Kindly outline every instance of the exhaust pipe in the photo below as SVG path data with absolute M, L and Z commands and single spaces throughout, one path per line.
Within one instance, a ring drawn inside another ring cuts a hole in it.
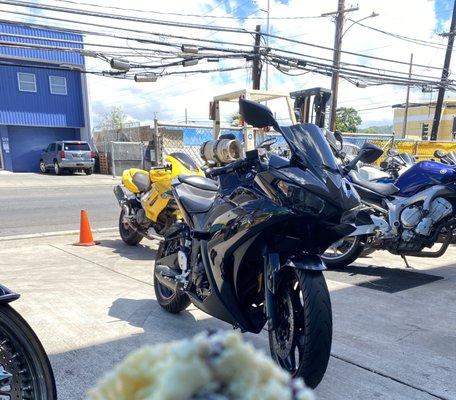
M 180 271 L 171 268 L 165 265 L 155 265 L 154 273 L 159 282 L 169 289 L 175 292 L 180 289 L 179 286 L 179 282 L 175 279 L 177 275 L 180 275 Z

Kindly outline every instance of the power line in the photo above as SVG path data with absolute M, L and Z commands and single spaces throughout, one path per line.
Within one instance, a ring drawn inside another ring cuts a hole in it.
M 363 23 L 356 23 L 363 27 L 382 34 L 398 39 L 416 44 L 441 49 L 445 49 L 446 45 L 442 43 L 433 42 L 416 38 L 414 38 L 399 34 L 382 30 L 378 28 L 373 27 Z M 352 22 L 354 20 L 348 19 Z
M 66 32 L 104 36 L 137 41 L 141 43 L 148 43 L 172 47 L 180 47 L 179 43 L 164 42 L 155 40 L 129 36 L 123 36 L 118 34 L 102 32 L 90 30 L 80 30 L 65 28 L 57 28 Z M 382 71 L 396 73 L 405 75 L 407 72 L 386 70 L 386 69 L 364 65 L 349 63 L 343 63 L 343 65 L 375 70 L 376 71 Z M 290 54 L 313 58 L 320 60 L 331 62 L 331 60 L 322 57 L 312 56 L 298 52 L 288 51 L 271 47 L 269 49 Z M 203 46 L 199 46 L 204 49 L 237 52 L 243 52 L 243 50 L 231 49 L 222 49 L 217 47 Z M 75 23 L 78 24 L 82 24 L 82 22 L 53 17 L 37 16 L 39 18 L 49 19 Z M 56 28 L 48 25 L 32 23 L 26 23 L 23 25 L 48 29 L 54 29 Z M 113 27 L 108 25 L 95 24 L 91 23 L 85 23 L 85 25 L 92 25 L 106 27 L 112 29 L 117 29 L 131 31 L 131 29 Z M 143 33 L 147 34 L 151 32 L 137 30 L 132 30 L 136 33 Z M 320 66 L 322 65 L 326 67 L 326 64 L 315 64 Z M 179 36 L 183 39 L 188 37 Z M 193 38 L 188 38 L 190 40 L 196 40 Z M 228 42 L 220 42 L 224 44 Z M 208 39 L 202 39 L 205 41 Z
M 190 41 L 194 41 L 239 46 L 250 47 L 250 44 L 245 44 L 233 42 L 226 42 L 218 40 L 213 40 L 198 38 L 193 38 L 186 36 L 170 34 L 169 33 L 157 32 L 135 29 L 96 23 L 92 22 L 72 20 L 70 19 L 40 15 L 36 15 L 33 17 L 46 20 L 62 22 L 107 29 L 123 32 L 126 32 L 178 39 L 182 39 Z M 142 43 L 151 43 L 166 46 L 170 46 L 169 42 L 160 41 L 147 38 L 118 35 L 112 32 L 103 32 L 83 29 L 54 26 L 21 21 L 22 25 L 66 32 L 92 35 L 110 37 L 128 40 L 133 40 Z M 30 13 L 15 11 L 1 10 L 0 12 L 10 14 L 30 17 Z M 15 23 L 15 21 L 0 19 L 0 22 L 11 23 Z M 180 47 L 180 44 L 171 44 L 174 46 Z M 0 3 L 4 0 L 0 0 Z
M 14 0 L 0 0 L 0 4 L 5 4 L 17 6 L 41 9 L 52 11 L 104 18 L 154 24 L 195 29 L 212 30 L 220 32 L 239 33 L 244 33 L 254 34 L 254 32 L 243 29 L 221 26 L 214 26 L 168 21 L 157 20 L 153 19 L 136 17 L 97 12 L 92 12 L 79 10 L 72 8 L 46 5 Z M 262 35 L 281 40 L 322 49 L 332 51 L 335 49 L 329 47 L 296 40 L 282 36 L 271 34 L 262 33 Z M 369 59 L 373 59 L 386 62 L 400 64 L 409 66 L 408 62 L 379 57 L 371 56 L 344 50 L 341 50 L 341 53 L 352 55 Z M 413 67 L 423 67 L 440 70 L 439 67 L 426 66 L 414 63 Z
M 78 9 L 58 6 L 14 0 L 1 0 L 0 3 L 15 6 L 25 7 L 51 11 L 76 14 L 86 16 L 98 17 L 103 18 L 134 22 L 155 24 L 175 27 L 196 29 L 205 30 L 213 30 L 221 32 L 238 33 L 250 33 L 243 29 L 224 26 L 212 26 L 200 24 L 189 23 L 159 20 L 141 17 L 136 17 L 99 12 Z
M 82 2 L 69 0 L 53 0 L 62 3 L 66 3 L 78 5 L 90 6 L 90 7 L 106 9 L 106 8 L 115 10 L 135 12 L 156 14 L 161 15 L 166 15 L 188 17 L 206 18 L 223 19 L 253 19 L 249 16 L 243 17 L 230 16 L 224 15 L 225 16 L 212 15 L 204 14 L 206 15 L 196 14 L 188 14 L 171 12 L 167 12 L 126 8 L 115 6 L 108 6 L 91 3 Z M 270 17 L 270 19 L 282 20 L 305 19 L 314 19 L 325 18 L 320 15 L 313 16 L 296 16 L 274 17 Z M 260 20 L 267 19 L 267 17 L 254 17 L 255 20 Z

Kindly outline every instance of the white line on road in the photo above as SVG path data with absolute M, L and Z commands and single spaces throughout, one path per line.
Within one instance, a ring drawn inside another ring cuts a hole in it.
M 74 235 L 79 233 L 79 230 L 67 230 L 65 231 L 58 231 L 39 233 L 30 234 L 14 235 L 0 237 L 0 242 L 12 240 L 29 239 L 46 237 L 59 236 Z M 108 228 L 91 229 L 93 230 L 91 231 L 97 233 L 114 231 L 118 230 L 118 227 L 110 227 Z

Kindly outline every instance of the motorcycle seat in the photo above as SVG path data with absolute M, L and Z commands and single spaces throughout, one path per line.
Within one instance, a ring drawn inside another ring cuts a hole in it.
M 219 187 L 217 183 L 211 179 L 200 176 L 184 175 L 179 175 L 178 178 L 179 182 L 192 186 L 199 189 L 210 191 L 214 191 L 214 192 L 218 191 Z
M 364 188 L 368 189 L 384 196 L 389 196 L 395 194 L 400 190 L 392 183 L 382 183 L 365 180 L 359 177 L 359 174 L 355 171 L 351 171 L 349 174 L 352 180 L 352 182 Z
M 213 204 L 218 193 L 218 185 L 214 182 L 207 178 L 196 176 L 191 177 L 187 176 L 179 176 L 177 181 L 182 182 L 174 187 L 175 188 L 178 200 L 189 214 L 196 214 L 208 212 Z M 187 179 L 189 178 L 200 178 L 198 179 Z
M 136 171 L 132 177 L 132 181 L 136 186 L 139 190 L 140 192 L 144 192 L 150 189 L 151 185 L 151 181 L 149 175 L 146 171 Z

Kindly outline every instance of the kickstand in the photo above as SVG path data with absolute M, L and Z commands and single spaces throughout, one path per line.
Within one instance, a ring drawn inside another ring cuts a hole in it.
M 414 268 L 410 266 L 407 260 L 405 255 L 401 255 L 401 257 L 404 261 L 406 265 L 406 268 L 412 269 Z

